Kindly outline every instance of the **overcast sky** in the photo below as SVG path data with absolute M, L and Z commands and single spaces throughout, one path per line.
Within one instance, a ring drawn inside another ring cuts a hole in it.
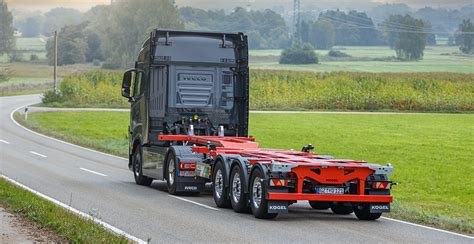
M 414 8 L 418 8 L 426 6 L 455 8 L 472 3 L 473 3 L 473 0 L 351 0 L 300 0 L 303 6 L 307 5 L 316 6 L 321 9 L 338 7 L 343 9 L 350 8 L 368 8 L 376 4 L 385 3 L 405 3 Z M 68 7 L 77 8 L 82 10 L 86 10 L 95 5 L 100 4 L 109 4 L 111 0 L 5 0 L 9 5 L 10 8 L 33 10 L 42 10 L 44 11 L 54 7 Z M 232 8 L 236 6 L 246 6 L 250 1 L 250 5 L 255 8 L 270 8 L 273 6 L 291 7 L 293 0 L 176 0 L 176 3 L 180 6 L 187 6 L 189 5 L 204 8 Z

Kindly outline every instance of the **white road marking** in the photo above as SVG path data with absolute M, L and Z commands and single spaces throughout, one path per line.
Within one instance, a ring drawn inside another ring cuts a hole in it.
M 126 232 L 111 225 L 90 215 L 80 211 L 72 207 L 57 200 L 39 192 L 28 187 L 4 175 L 0 175 L 0 177 L 26 190 L 32 192 L 32 193 L 53 203 L 68 210 L 77 215 L 86 219 L 86 220 L 90 220 L 117 234 L 118 235 L 123 236 L 131 240 L 140 244 L 146 244 L 147 242 Z
M 107 175 L 101 173 L 91 170 L 84 168 L 81 167 L 80 169 L 84 171 L 85 171 L 98 175 L 106 177 Z
M 172 195 L 168 195 L 169 197 L 173 197 L 173 198 L 181 200 L 187 202 L 203 207 L 209 209 L 213 210 L 220 211 L 220 209 L 216 208 L 203 204 L 197 202 L 184 198 Z
M 470 239 L 474 239 L 474 236 L 471 236 L 458 233 L 445 230 L 439 229 L 432 227 L 422 225 L 404 221 L 396 219 L 394 219 L 386 217 L 381 217 L 381 218 L 392 221 L 400 223 L 406 224 L 423 228 L 427 229 L 441 232 L 458 236 Z
M 31 153 L 44 158 L 46 158 L 48 157 L 44 155 L 33 151 L 30 151 L 30 153 Z
M 0 139 L 0 142 L 7 144 L 11 144 L 9 142 L 4 140 Z
M 22 106 L 18 108 L 13 110 L 10 114 L 10 118 L 12 122 L 21 128 L 29 132 L 45 138 L 47 138 L 54 141 L 69 145 L 74 147 L 83 149 L 89 151 L 112 157 L 123 160 L 127 160 L 128 162 L 128 158 L 125 158 L 106 153 L 95 150 L 77 145 L 67 142 L 51 137 L 47 136 L 31 130 L 25 127 L 20 124 L 13 118 L 13 114 L 17 111 L 25 107 L 26 106 Z M 35 104 L 37 103 L 32 103 L 30 104 L 25 105 L 30 107 L 30 106 Z

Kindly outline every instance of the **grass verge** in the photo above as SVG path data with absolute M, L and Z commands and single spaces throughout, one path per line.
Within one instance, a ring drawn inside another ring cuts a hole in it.
M 341 158 L 352 158 L 381 164 L 392 163 L 395 168 L 395 174 L 391 179 L 401 183 L 392 190 L 394 198 L 393 212 L 388 216 L 401 219 L 470 234 L 474 233 L 474 178 L 470 175 L 474 168 L 472 161 L 474 154 L 474 115 L 470 114 L 335 114 L 257 114 L 251 113 L 250 118 L 250 134 L 256 137 L 261 146 L 268 148 L 298 149 L 309 142 L 315 145 L 318 153 L 331 155 Z M 122 112 L 48 112 L 30 114 L 28 122 L 22 121 L 22 116 L 17 116 L 21 123 L 42 133 L 84 146 L 121 156 L 126 156 L 128 139 L 126 133 L 129 122 L 129 114 Z
M 4 179 L 0 177 L 0 204 L 6 207 L 13 212 L 39 224 L 41 226 L 55 232 L 59 235 L 68 239 L 73 243 L 129 243 L 128 239 L 113 234 L 102 227 L 89 220 L 84 219 L 22 188 L 16 186 L 8 182 Z

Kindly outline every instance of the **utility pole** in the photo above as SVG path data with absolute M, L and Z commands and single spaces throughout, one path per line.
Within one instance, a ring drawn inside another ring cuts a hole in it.
M 298 42 L 300 41 L 301 37 L 301 26 L 300 7 L 300 0 L 294 0 L 293 5 L 293 29 L 294 27 L 293 36 L 293 43 Z
M 58 49 L 58 33 L 56 30 L 54 33 L 54 91 L 56 94 L 57 90 L 57 61 L 58 53 L 57 55 Z

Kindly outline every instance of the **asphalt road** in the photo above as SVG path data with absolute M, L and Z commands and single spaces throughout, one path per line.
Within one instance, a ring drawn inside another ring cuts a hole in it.
M 358 221 L 354 215 L 344 216 L 337 216 L 328 211 L 312 210 L 306 202 L 290 205 L 290 214 L 280 215 L 276 220 L 258 220 L 250 214 L 238 214 L 229 209 L 216 209 L 210 192 L 196 197 L 175 198 L 168 195 L 164 182 L 154 182 L 151 188 L 135 185 L 132 172 L 128 171 L 126 160 L 63 143 L 34 134 L 16 125 L 10 118 L 10 113 L 18 107 L 39 101 L 39 95 L 28 96 L 8 97 L 0 97 L 0 173 L 33 189 L 83 212 L 98 216 L 101 220 L 143 240 L 149 239 L 153 242 L 253 242 L 269 243 L 309 242 L 342 243 L 347 242 L 362 243 L 474 243 L 474 239 L 450 233 L 400 222 L 384 218 L 371 222 Z

